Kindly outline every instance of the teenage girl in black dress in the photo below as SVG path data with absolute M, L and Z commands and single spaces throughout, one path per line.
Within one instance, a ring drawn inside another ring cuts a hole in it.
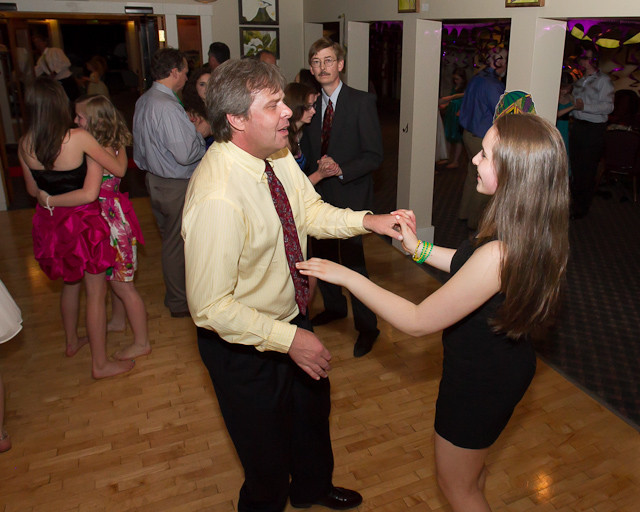
M 490 511 L 483 493 L 486 474 L 485 463 L 488 450 L 505 427 L 515 407 L 526 391 L 535 371 L 536 359 L 530 339 L 532 333 L 552 320 L 567 265 L 569 202 L 566 152 L 559 131 L 544 119 L 530 114 L 500 116 L 483 139 L 482 151 L 472 158 L 478 169 L 478 192 L 493 196 L 474 239 L 463 243 L 457 251 L 417 240 L 406 219 L 397 214 L 403 237 L 403 247 L 420 263 L 424 262 L 453 275 L 442 287 L 417 305 L 379 287 L 359 274 L 329 261 L 314 259 L 298 264 L 300 272 L 346 287 L 375 313 L 403 332 L 419 336 L 443 330 L 444 359 L 435 420 L 435 456 L 439 486 L 456 512 Z

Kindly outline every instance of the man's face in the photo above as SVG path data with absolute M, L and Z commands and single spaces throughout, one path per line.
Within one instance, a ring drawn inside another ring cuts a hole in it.
M 505 76 L 507 71 L 507 60 L 508 54 L 506 50 L 502 49 L 492 57 L 491 62 L 492 67 L 495 69 L 497 75 L 501 77 Z
M 263 89 L 254 95 L 247 119 L 244 120 L 244 128 L 240 134 L 242 141 L 241 147 L 254 156 L 263 159 L 283 148 L 287 145 L 288 130 L 289 122 L 292 112 L 284 102 L 284 94 L 281 89 L 274 93 L 267 89 Z
M 323 88 L 328 87 L 337 86 L 340 80 L 339 73 L 343 70 L 344 64 L 344 60 L 337 60 L 335 52 L 333 48 L 325 48 L 314 55 L 310 62 L 311 72 L 312 74 L 321 85 Z
M 173 87 L 174 92 L 180 91 L 184 86 L 186 84 L 188 71 L 188 65 L 186 59 L 183 59 L 182 69 L 173 68 L 172 73 L 175 73 L 176 80 L 174 88 Z
M 215 70 L 220 64 L 217 60 L 214 55 L 210 54 L 209 57 L 208 61 L 211 71 Z

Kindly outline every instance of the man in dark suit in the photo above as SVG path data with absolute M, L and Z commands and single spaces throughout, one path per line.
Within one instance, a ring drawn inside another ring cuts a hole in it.
M 307 156 L 308 166 L 305 172 L 309 175 L 319 170 L 326 177 L 316 184 L 316 188 L 324 201 L 341 208 L 350 208 L 354 210 L 371 210 L 373 203 L 373 183 L 371 173 L 380 166 L 383 158 L 382 140 L 374 95 L 351 88 L 341 82 L 340 73 L 344 67 L 344 51 L 341 46 L 327 38 L 321 38 L 312 45 L 309 52 L 309 61 L 311 72 L 323 89 L 315 104 L 317 114 L 305 129 L 301 144 L 302 151 Z M 362 241 L 360 236 L 344 240 L 312 240 L 312 251 L 314 256 L 339 262 L 367 277 Z M 354 349 L 354 357 L 361 357 L 370 351 L 379 333 L 376 316 L 356 298 L 351 296 L 355 328 L 359 333 Z M 312 319 L 312 325 L 322 325 L 347 316 L 347 302 L 340 287 L 319 281 L 319 287 L 323 297 L 325 310 Z

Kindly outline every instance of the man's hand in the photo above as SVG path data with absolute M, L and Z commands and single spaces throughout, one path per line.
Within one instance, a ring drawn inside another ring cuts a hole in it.
M 584 108 L 584 102 L 581 98 L 577 98 L 574 103 L 574 108 L 577 110 L 583 110 Z
M 415 214 L 410 210 L 395 210 L 392 214 L 378 215 L 374 215 L 368 214 L 363 217 L 363 227 L 368 230 L 383 235 L 389 236 L 399 241 L 403 240 L 402 234 L 399 231 L 400 228 L 398 220 L 398 216 L 402 216 L 408 223 L 410 228 L 415 232 L 416 227 Z
M 315 380 L 322 378 L 326 378 L 331 368 L 330 364 L 331 356 L 330 352 L 323 345 L 313 332 L 298 327 L 288 353 L 292 360 L 311 377 Z
M 318 162 L 318 171 L 324 176 L 322 177 L 338 176 L 342 175 L 342 171 L 339 165 L 328 155 L 323 155 Z

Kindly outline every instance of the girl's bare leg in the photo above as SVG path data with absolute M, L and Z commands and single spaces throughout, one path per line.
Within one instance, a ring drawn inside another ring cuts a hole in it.
M 70 357 L 74 356 L 82 346 L 88 343 L 88 337 L 78 337 L 77 332 L 79 304 L 79 298 L 81 287 L 81 281 L 73 283 L 63 283 L 60 302 L 61 313 L 66 340 L 66 355 Z
M 125 307 L 122 301 L 116 294 L 112 288 L 111 293 L 111 305 L 112 303 L 111 319 L 107 325 L 107 332 L 118 331 L 124 331 L 126 328 L 126 316 Z
M 121 360 L 130 360 L 140 356 L 147 355 L 151 352 L 151 346 L 148 339 L 147 317 L 145 305 L 142 299 L 136 289 L 133 282 L 127 282 L 111 281 L 112 290 L 119 298 L 125 310 L 133 331 L 134 339 L 134 343 L 115 353 L 114 358 Z
M 435 433 L 435 453 L 438 485 L 448 500 L 454 512 L 490 512 L 490 508 L 483 494 L 484 484 L 486 477 L 485 461 L 489 449 L 482 449 L 478 450 L 461 448 L 454 445 Z
M 98 379 L 117 375 L 131 370 L 134 365 L 134 361 L 112 361 L 107 358 L 106 351 L 106 309 L 105 304 L 106 288 L 105 273 L 93 274 L 85 273 L 85 283 L 87 295 L 87 330 L 92 356 L 92 374 L 94 378 Z

